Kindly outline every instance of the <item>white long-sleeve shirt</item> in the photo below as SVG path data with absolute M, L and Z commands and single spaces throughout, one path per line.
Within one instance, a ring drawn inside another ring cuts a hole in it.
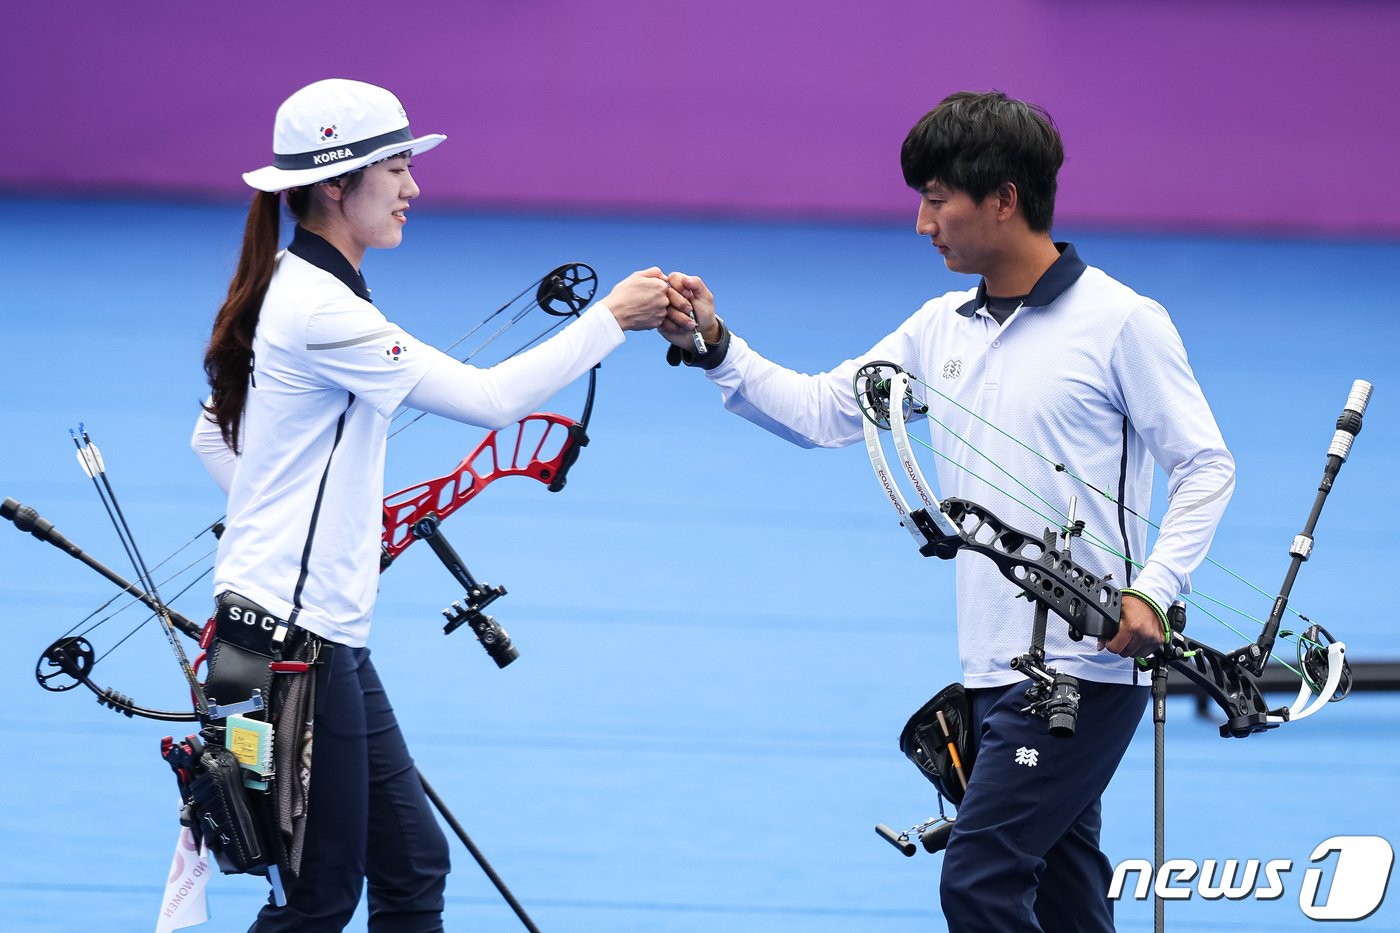
M 798 373 L 767 360 L 734 334 L 724 361 L 706 374 L 722 391 L 726 408 L 800 446 L 846 446 L 862 438 L 862 417 L 851 384 L 856 369 L 873 359 L 893 362 L 936 387 L 956 405 L 915 384 L 915 390 L 930 406 L 931 445 L 952 460 L 937 458 L 940 497 L 958 497 L 985 505 L 1003 521 L 1037 538 L 1048 522 L 1026 505 L 1060 522 L 1060 517 L 1007 476 L 1008 472 L 1064 511 L 1073 495 L 1086 532 L 1133 561 L 1144 562 L 1142 570 L 1080 539 L 1074 549 L 1075 561 L 1122 587 L 1139 589 L 1164 608 L 1190 587 L 1189 575 L 1203 560 L 1234 486 L 1234 463 L 1189 365 L 1182 342 L 1164 309 L 1079 259 L 1067 243 L 1061 256 L 1003 326 L 985 311 L 985 287 L 935 297 L 868 351 L 816 376 Z M 1033 609 L 988 558 L 965 551 L 956 558 L 958 635 L 965 682 L 970 687 L 1006 686 L 1023 678 L 1008 665 L 1029 647 Z M 1063 672 L 1097 682 L 1132 683 L 1137 675 L 1131 661 L 1097 650 L 1092 638 L 1076 643 L 1053 615 L 1046 636 L 1047 660 Z M 1145 559 L 1148 527 L 1118 504 L 1147 516 L 1151 501 L 1154 460 L 1167 474 L 1169 506 L 1153 549 Z M 1117 500 L 1093 494 L 1052 464 L 1060 463 Z M 1006 435 L 1051 459 L 1049 464 Z
M 359 273 L 325 241 L 299 228 L 291 249 L 281 254 L 261 310 L 254 341 L 254 368 L 242 423 L 239 457 L 225 445 L 217 427 L 200 414 L 191 445 L 230 499 L 215 568 L 214 593 L 235 592 L 333 642 L 359 647 L 366 643 L 378 584 L 385 450 L 390 416 L 403 404 L 488 428 L 501 428 L 526 415 L 621 344 L 626 338 L 606 305 L 597 304 L 548 341 L 488 370 L 467 366 L 414 339 L 371 304 Z

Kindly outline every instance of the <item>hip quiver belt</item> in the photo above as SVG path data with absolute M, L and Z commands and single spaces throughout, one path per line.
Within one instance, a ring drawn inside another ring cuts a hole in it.
M 309 789 L 312 730 L 319 682 L 328 671 L 332 645 L 236 594 L 229 592 L 219 595 L 204 687 L 210 710 L 199 737 L 191 737 L 168 758 L 179 779 L 186 809 L 182 818 L 213 851 L 223 872 L 267 875 L 277 903 L 283 902 L 281 875 L 296 876 L 299 870 Z

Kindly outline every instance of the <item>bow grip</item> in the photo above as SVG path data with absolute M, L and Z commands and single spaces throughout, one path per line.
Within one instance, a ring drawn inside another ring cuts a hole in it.
M 560 458 L 557 472 L 547 486 L 548 492 L 560 492 L 566 485 L 568 471 L 577 460 L 581 449 L 589 443 L 589 438 L 586 432 L 586 428 L 581 424 L 572 424 L 567 429 L 567 442 Z

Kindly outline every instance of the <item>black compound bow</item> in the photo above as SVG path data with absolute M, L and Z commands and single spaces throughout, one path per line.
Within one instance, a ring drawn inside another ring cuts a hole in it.
M 1066 545 L 1057 549 L 1055 531 L 1039 536 L 1014 528 L 981 505 L 961 499 L 938 500 L 915 460 L 906 426 L 910 413 L 927 413 L 927 406 L 911 392 L 911 375 L 892 362 L 873 361 L 856 370 L 853 387 L 862 410 L 867 450 L 880 485 L 922 554 L 947 559 L 964 550 L 986 556 L 1042 610 L 1055 613 L 1066 621 L 1074 638 L 1093 637 L 1107 641 L 1117 633 L 1122 591 L 1107 581 L 1070 558 L 1067 543 L 1083 529 L 1072 520 L 1058 532 Z M 1226 715 L 1220 730 L 1223 737 L 1244 737 L 1299 720 L 1346 696 L 1352 681 L 1343 646 L 1322 626 L 1313 624 L 1298 637 L 1302 683 L 1297 700 L 1290 706 L 1271 709 L 1257 681 L 1273 651 L 1296 575 L 1311 553 L 1313 532 L 1324 502 L 1360 428 L 1373 386 L 1357 379 L 1339 416 L 1316 499 L 1304 529 L 1290 546 L 1291 563 L 1258 640 L 1227 652 L 1185 635 L 1178 620 L 1161 650 L 1141 662 L 1145 668 L 1166 664 L 1194 682 Z M 890 431 L 905 475 L 923 504 L 911 510 L 885 457 L 879 431 Z

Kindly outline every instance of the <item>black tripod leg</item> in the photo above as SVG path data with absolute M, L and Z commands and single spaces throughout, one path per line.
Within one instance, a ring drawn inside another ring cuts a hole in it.
M 484 856 L 429 783 L 420 770 L 417 775 L 428 798 L 457 836 L 462 842 L 523 924 L 530 933 L 541 933 L 526 912 L 488 862 Z

